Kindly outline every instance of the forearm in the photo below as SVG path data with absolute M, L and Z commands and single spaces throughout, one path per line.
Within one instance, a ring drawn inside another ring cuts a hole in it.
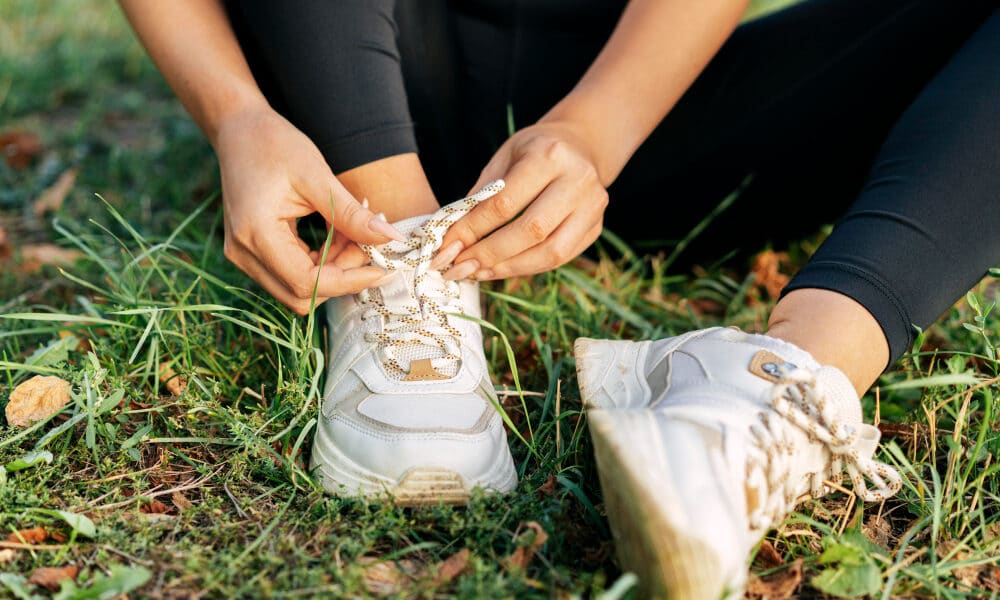
M 119 0 L 122 9 L 141 42 L 181 102 L 212 144 L 216 143 L 218 130 L 228 116 L 242 111 L 268 107 L 267 102 L 256 83 L 222 6 L 220 0 L 175 0 L 163 1 L 137 0 Z
M 602 182 L 607 186 L 615 179 L 636 150 L 668 113 L 698 76 L 738 24 L 750 0 L 632 0 L 625 10 L 614 32 L 599 55 L 575 88 L 543 118 L 542 122 L 564 121 L 580 125 L 587 143 L 594 151 L 594 159 Z

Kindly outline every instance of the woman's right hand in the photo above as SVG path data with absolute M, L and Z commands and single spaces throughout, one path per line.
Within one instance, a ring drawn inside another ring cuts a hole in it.
M 315 144 L 289 122 L 269 107 L 259 107 L 229 116 L 221 125 L 213 141 L 221 170 L 225 234 L 224 255 L 280 301 L 302 316 L 310 310 L 315 287 L 316 306 L 331 297 L 354 293 L 376 285 L 387 273 L 380 268 L 368 265 L 368 259 L 356 243 L 381 244 L 393 239 L 402 239 L 401 234 L 358 202 L 336 178 Z M 296 220 L 318 211 L 336 232 L 324 264 L 320 264 L 319 253 L 310 249 L 297 233 Z

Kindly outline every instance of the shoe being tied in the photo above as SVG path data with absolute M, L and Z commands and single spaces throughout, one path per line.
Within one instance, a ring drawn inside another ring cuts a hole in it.
M 329 332 L 329 361 L 323 405 L 313 445 L 311 462 L 313 471 L 328 492 L 342 496 L 388 497 L 400 505 L 465 504 L 475 487 L 500 494 L 514 489 L 517 479 L 484 352 L 480 325 L 472 319 L 482 318 L 477 283 L 448 281 L 429 265 L 447 228 L 475 205 L 504 188 L 500 180 L 469 197 L 443 207 L 438 212 L 393 224 L 409 239 L 366 249 L 373 262 L 394 275 L 383 285 L 352 296 L 330 299 L 326 304 Z
M 896 470 L 872 459 L 880 439 L 879 429 L 863 423 L 860 401 L 849 379 L 835 367 L 819 365 L 806 351 L 778 339 L 728 328 L 710 328 L 656 341 L 635 342 L 581 338 L 575 344 L 578 379 L 587 414 L 602 491 L 622 569 L 639 575 L 642 597 L 696 600 L 743 597 L 752 549 L 771 528 L 780 524 L 800 501 L 829 493 L 844 471 L 851 477 L 854 493 L 864 501 L 881 501 L 898 491 L 902 482 Z

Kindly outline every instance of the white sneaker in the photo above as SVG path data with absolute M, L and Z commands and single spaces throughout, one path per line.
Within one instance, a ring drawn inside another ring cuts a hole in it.
M 656 341 L 632 342 L 580 338 L 575 344 L 578 379 L 589 422 L 603 495 L 622 570 L 637 573 L 644 598 L 697 599 L 742 598 L 753 547 L 804 498 L 823 496 L 846 469 L 856 494 L 865 501 L 881 501 L 898 491 L 902 482 L 896 470 L 872 459 L 880 437 L 879 429 L 863 423 L 860 401 L 847 377 L 838 369 L 818 364 L 807 352 L 778 339 L 727 328 L 710 328 Z M 868 490 L 865 477 L 875 486 Z
M 497 193 L 504 185 L 499 180 L 472 196 L 443 207 L 433 215 L 417 217 L 394 224 L 409 240 L 366 249 L 375 263 L 396 274 L 387 284 L 355 295 L 327 300 L 330 355 L 324 399 L 312 451 L 312 468 L 326 490 L 336 495 L 391 498 L 399 505 L 464 504 L 475 486 L 490 492 L 508 492 L 516 486 L 517 478 L 483 348 L 481 328 L 477 322 L 461 316 L 482 317 L 477 283 L 447 281 L 429 265 L 448 227 L 479 202 Z

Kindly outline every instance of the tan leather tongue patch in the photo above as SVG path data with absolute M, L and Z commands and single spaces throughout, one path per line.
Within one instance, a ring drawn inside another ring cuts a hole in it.
M 767 350 L 759 350 L 752 358 L 749 367 L 749 371 L 753 374 L 766 380 L 773 382 L 777 382 L 782 373 L 789 371 L 796 367 L 783 358 Z
M 410 362 L 410 369 L 403 381 L 423 381 L 448 379 L 448 377 L 438 372 L 433 368 L 431 359 L 418 359 Z

